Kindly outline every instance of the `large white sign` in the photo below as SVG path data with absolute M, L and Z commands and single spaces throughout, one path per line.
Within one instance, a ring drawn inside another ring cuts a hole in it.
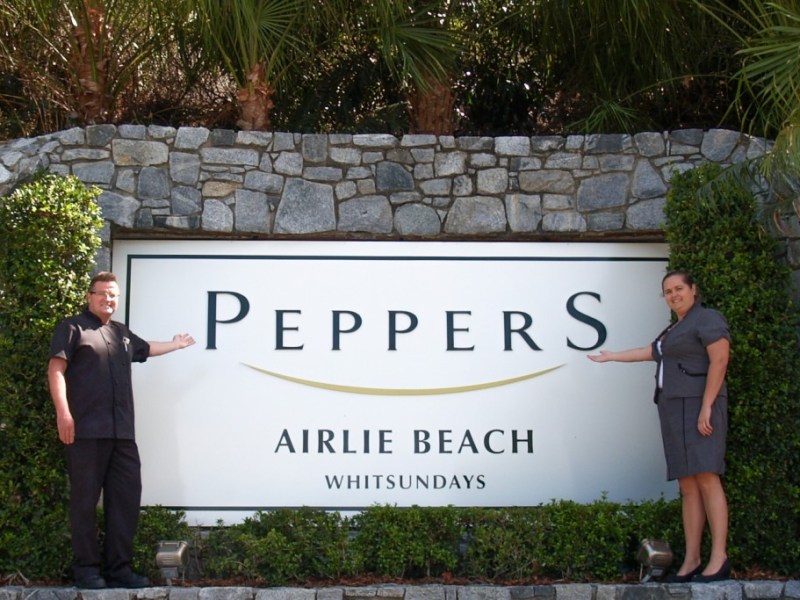
M 305 506 L 354 511 L 373 504 L 487 506 L 537 505 L 558 498 L 586 502 L 605 496 L 617 502 L 675 496 L 675 486 L 667 482 L 655 407 L 652 401 L 654 363 L 599 365 L 585 358 L 599 347 L 618 349 L 644 345 L 668 323 L 669 313 L 659 293 L 668 253 L 664 244 L 239 241 L 160 241 L 115 241 L 112 260 L 124 295 L 117 316 L 144 339 L 163 340 L 185 331 L 197 338 L 196 346 L 134 366 L 138 440 L 143 462 L 144 503 L 184 509 L 199 523 L 233 522 L 260 509 Z

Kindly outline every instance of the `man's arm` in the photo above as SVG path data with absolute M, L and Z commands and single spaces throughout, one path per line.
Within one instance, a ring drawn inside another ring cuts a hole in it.
M 48 381 L 51 397 L 56 411 L 57 423 L 59 438 L 64 444 L 73 444 L 75 437 L 75 432 L 74 421 L 70 411 L 67 399 L 67 389 L 65 375 L 68 362 L 62 358 L 54 357 L 48 361 Z
M 171 341 L 166 342 L 148 341 L 150 348 L 148 356 L 153 357 L 158 356 L 193 345 L 195 341 L 191 335 L 187 334 L 176 334 Z

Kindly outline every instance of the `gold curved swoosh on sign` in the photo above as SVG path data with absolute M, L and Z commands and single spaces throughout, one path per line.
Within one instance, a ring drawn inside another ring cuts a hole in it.
M 307 386 L 333 391 L 357 394 L 392 396 L 413 396 L 453 394 L 495 388 L 531 379 L 546 374 L 562 367 L 563 365 L 556 366 L 520 376 L 501 380 L 462 386 L 435 388 L 378 388 L 342 385 L 316 381 L 295 377 L 271 371 L 245 363 L 241 363 L 245 366 L 264 374 L 288 381 Z

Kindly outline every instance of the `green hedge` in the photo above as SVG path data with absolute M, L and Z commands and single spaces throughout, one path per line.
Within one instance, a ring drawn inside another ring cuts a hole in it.
M 94 201 L 100 190 L 88 190 L 78 179 L 50 175 L 39 177 L 0 200 L 0 369 L 0 550 L 0 574 L 19 574 L 28 578 L 57 579 L 68 567 L 70 559 L 66 503 L 68 488 L 63 461 L 62 446 L 58 439 L 55 417 L 45 377 L 50 337 L 57 321 L 77 310 L 83 304 L 96 249 L 101 245 L 97 233 L 102 224 L 99 208 Z
M 723 481 L 728 493 L 731 516 L 730 554 L 735 565 L 764 568 L 787 574 L 800 572 L 800 399 L 800 354 L 798 350 L 798 312 L 791 300 L 791 270 L 781 258 L 785 248 L 757 222 L 758 203 L 753 194 L 722 174 L 719 166 L 707 165 L 674 177 L 667 206 L 665 234 L 670 245 L 670 267 L 686 269 L 695 275 L 705 303 L 722 311 L 731 325 L 732 343 L 729 371 L 729 432 L 727 458 L 728 471 Z
M 463 578 L 494 583 L 543 579 L 607 581 L 636 576 L 635 550 L 642 537 L 670 540 L 679 564 L 684 544 L 678 500 L 619 504 L 602 500 L 584 505 L 562 500 L 535 507 L 503 508 L 437 508 L 374 506 L 351 518 L 310 508 L 257 513 L 241 524 L 202 530 L 187 525 L 182 514 L 157 507 L 144 509 L 135 547 L 136 568 L 158 579 L 154 563 L 157 542 L 168 539 L 191 540 L 191 576 L 207 579 L 238 579 L 275 585 L 370 575 L 385 578 Z M 731 556 L 738 572 L 762 567 L 782 576 L 800 574 L 800 360 L 797 350 L 797 311 L 789 300 L 789 270 L 778 258 L 781 246 L 758 225 L 753 195 L 719 179 L 715 167 L 704 167 L 674 177 L 667 204 L 665 233 L 671 247 L 670 266 L 685 268 L 696 274 L 708 304 L 723 310 L 732 327 L 733 343 L 730 370 L 731 421 L 726 484 L 731 508 Z M 57 320 L 81 308 L 102 222 L 94 200 L 98 190 L 87 190 L 78 180 L 43 176 L 0 201 L 0 516 L 0 576 L 55 582 L 65 576 L 70 562 L 66 509 L 67 483 L 45 376 L 48 342 Z
M 182 515 L 157 507 L 145 509 L 137 540 L 137 569 L 158 580 L 159 576 L 153 561 L 158 540 L 185 539 L 191 542 L 190 576 L 208 580 L 237 581 L 267 585 L 299 584 L 371 577 L 387 581 L 397 580 L 462 579 L 491 582 L 533 581 L 537 580 L 612 581 L 639 576 L 635 553 L 642 538 L 681 540 L 679 502 L 662 500 L 627 504 L 612 503 L 604 499 L 587 505 L 562 500 L 535 507 L 497 508 L 414 507 L 373 506 L 352 517 L 316 509 L 284 509 L 259 513 L 239 524 L 215 527 L 210 530 L 187 528 Z

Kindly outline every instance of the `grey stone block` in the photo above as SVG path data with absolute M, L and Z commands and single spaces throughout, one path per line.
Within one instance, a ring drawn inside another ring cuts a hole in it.
M 394 226 L 397 232 L 402 235 L 417 236 L 433 236 L 438 235 L 441 231 L 441 222 L 439 217 L 437 211 L 430 207 L 419 204 L 408 204 L 398 208 L 395 213 L 394 218 Z
M 586 136 L 585 143 L 585 149 L 588 154 L 621 153 L 627 150 L 631 147 L 632 143 L 631 137 L 626 134 L 595 134 Z
M 741 134 L 735 131 L 716 129 L 711 129 L 704 135 L 700 150 L 704 157 L 709 160 L 715 162 L 722 162 L 730 157 L 741 138 Z
M 507 169 L 503 168 L 480 169 L 477 174 L 477 194 L 496 194 L 505 193 L 508 189 L 509 175 Z
M 283 152 L 273 161 L 273 168 L 275 172 L 289 176 L 298 176 L 302 174 L 303 170 L 303 160 L 301 154 L 294 152 Z
M 505 205 L 509 228 L 515 232 L 532 232 L 537 230 L 542 219 L 543 214 L 542 209 L 542 201 L 541 197 L 537 195 L 517 194 L 510 194 L 505 196 Z
M 271 132 L 251 131 L 239 131 L 236 135 L 235 143 L 241 145 L 246 145 L 257 146 L 263 148 L 269 148 L 273 141 L 273 135 Z
M 324 162 L 327 158 L 328 139 L 326 135 L 318 134 L 304 134 L 302 137 L 302 155 L 305 161 L 316 163 Z
M 234 587 L 212 588 L 201 588 L 198 596 L 198 600 L 254 600 L 255 596 L 255 589 L 247 587 Z
M 199 148 L 208 140 L 210 133 L 208 129 L 200 127 L 182 127 L 178 129 L 174 143 L 174 147 L 178 149 L 195 150 Z
M 203 163 L 212 164 L 233 165 L 258 166 L 259 162 L 259 151 L 252 149 L 228 148 L 209 147 L 200 149 L 200 156 Z
M 129 139 L 114 139 L 111 144 L 114 161 L 118 166 L 145 166 L 166 164 L 168 158 L 168 146 L 162 142 L 133 140 Z
M 665 140 L 661 133 L 651 132 L 642 132 L 634 135 L 634 142 L 640 154 L 645 157 L 652 157 L 664 155 L 666 148 Z
M 215 199 L 205 199 L 202 217 L 202 229 L 215 232 L 229 232 L 233 230 L 234 218 L 232 211 L 225 203 Z
M 471 234 L 496 233 L 505 231 L 507 224 L 504 203 L 496 197 L 473 196 L 472 197 L 456 198 L 445 222 L 445 232 L 452 234 Z
M 665 220 L 664 209 L 666 202 L 664 198 L 642 201 L 632 205 L 627 210 L 626 223 L 628 228 L 636 230 L 655 230 L 660 229 L 663 225 Z
M 117 130 L 116 126 L 109 124 L 105 124 L 101 125 L 90 125 L 86 127 L 86 141 L 89 146 L 98 147 L 104 147 L 108 145 L 116 134 Z
M 665 195 L 668 189 L 666 184 L 662 179 L 660 175 L 649 161 L 640 160 L 634 172 L 631 184 L 631 194 L 636 198 L 653 198 Z
M 245 175 L 244 182 L 244 188 L 271 194 L 279 194 L 282 190 L 284 182 L 284 177 L 276 174 L 264 172 L 260 171 L 250 171 Z
M 57 140 L 62 144 L 66 146 L 71 145 L 83 145 L 85 142 L 85 134 L 84 130 L 78 127 L 76 127 L 63 131 L 54 134 Z
M 500 156 L 527 156 L 531 150 L 531 141 L 529 137 L 525 136 L 508 136 L 506 137 L 499 137 L 495 139 L 494 148 L 495 153 Z
M 238 190 L 235 194 L 235 207 L 234 211 L 235 221 L 235 230 L 245 232 L 269 232 L 271 223 L 271 214 L 267 194 L 248 190 Z
M 684 129 L 680 130 L 675 130 L 670 132 L 668 138 L 669 140 L 680 144 L 694 146 L 698 146 L 702 143 L 703 137 L 703 131 L 700 129 Z
M 572 174 L 568 171 L 558 170 L 552 171 L 521 171 L 519 174 L 519 182 L 520 190 L 526 192 L 535 193 L 573 194 L 575 191 L 575 181 Z
M 782 598 L 784 590 L 784 583 L 780 581 L 744 581 L 741 585 L 744 597 L 750 600 L 768 600 Z
M 393 223 L 391 206 L 386 196 L 368 196 L 346 200 L 339 205 L 339 215 L 338 230 L 343 231 L 356 231 L 387 234 L 392 231 Z
M 121 226 L 128 228 L 132 228 L 136 222 L 135 219 L 136 212 L 140 207 L 140 202 L 129 196 L 124 196 L 108 191 L 104 191 L 98 198 L 98 203 L 101 208 L 104 219 Z
M 157 167 L 144 167 L 139 174 L 137 188 L 137 194 L 140 199 L 159 199 L 168 197 L 170 192 L 170 183 L 169 178 L 165 170 Z
M 587 225 L 584 217 L 576 212 L 569 212 L 568 211 L 545 214 L 542 221 L 542 229 L 547 232 L 558 232 L 565 233 L 582 232 L 587 230 Z
M 113 162 L 109 161 L 102 162 L 76 163 L 71 166 L 72 174 L 83 182 L 89 184 L 110 184 L 113 179 L 115 171 L 115 166 Z M 21 170 L 22 169 L 18 169 L 18 174 Z
M 304 178 L 311 181 L 317 181 L 335 183 L 339 182 L 342 178 L 342 169 L 337 167 L 315 166 L 311 167 L 305 167 L 302 172 Z
M 352 142 L 356 147 L 379 148 L 385 148 L 387 149 L 396 147 L 399 143 L 398 138 L 390 134 L 358 134 L 353 135 Z
M 215 129 L 210 132 L 209 140 L 213 146 L 222 147 L 228 147 L 233 146 L 236 142 L 237 136 L 235 131 L 224 129 Z
M 453 176 L 466 173 L 466 164 L 467 154 L 463 152 L 460 151 L 456 152 L 438 153 L 434 160 L 434 171 L 437 177 Z
M 577 206 L 580 211 L 622 206 L 626 203 L 628 192 L 629 176 L 621 173 L 612 173 L 590 177 L 582 181 L 577 191 Z
M 285 190 L 276 214 L 274 233 L 313 233 L 336 230 L 334 207 L 333 189 L 330 185 L 308 182 L 298 179 L 289 179 L 286 183 Z
M 316 593 L 314 589 L 280 587 L 269 589 L 261 589 L 256 592 L 255 600 L 316 600 Z
M 408 191 L 416 189 L 413 175 L 407 168 L 400 164 L 393 162 L 384 161 L 376 164 L 376 190 L 380 192 L 395 191 Z
M 199 181 L 200 169 L 200 159 L 196 154 L 181 152 L 172 152 L 169 157 L 169 162 L 170 176 L 175 183 L 190 185 L 194 185 Z
M 147 133 L 147 127 L 144 125 L 135 125 L 127 124 L 125 125 L 120 125 L 118 129 L 119 134 L 124 138 L 136 140 L 145 140 Z
M 800 598 L 800 580 L 790 580 L 785 582 L 783 594 L 785 598 L 790 598 L 795 599 Z

